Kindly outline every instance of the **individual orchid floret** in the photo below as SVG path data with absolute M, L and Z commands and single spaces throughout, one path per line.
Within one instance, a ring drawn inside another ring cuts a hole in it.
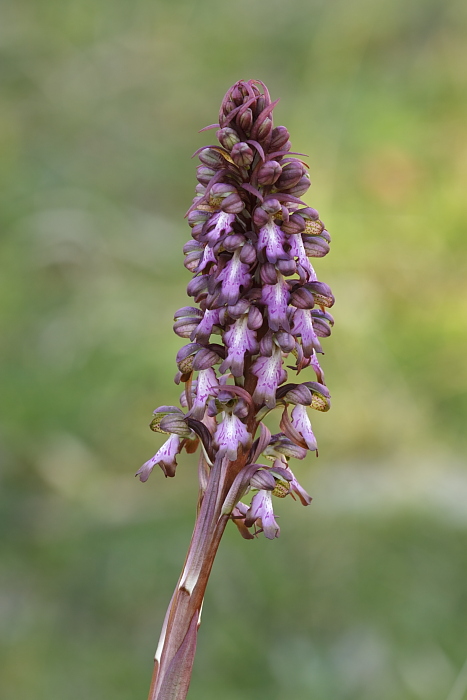
M 256 338 L 256 331 L 249 328 L 249 314 L 245 314 L 234 323 L 224 335 L 224 341 L 227 346 L 227 355 L 224 361 L 219 368 L 221 372 L 225 372 L 230 368 L 234 377 L 238 377 L 242 376 L 244 369 L 244 361 L 246 353 L 255 354 L 258 350 L 258 344 Z
M 311 423 L 308 416 L 307 411 L 305 406 L 297 404 L 292 411 L 291 418 L 291 422 L 296 431 L 301 435 L 309 450 L 313 451 L 317 450 L 317 442 L 312 429 Z
M 210 336 L 214 328 L 219 322 L 219 309 L 206 309 L 202 318 L 194 331 L 191 339 L 196 341 L 201 344 L 209 342 Z
M 272 436 L 270 442 L 262 454 L 269 459 L 279 459 L 284 462 L 291 458 L 295 458 L 301 460 L 305 458 L 307 454 L 307 450 L 297 445 L 282 433 L 279 433 Z
M 325 380 L 324 373 L 319 362 L 315 351 L 314 350 L 310 358 L 310 364 L 315 372 L 317 379 L 320 384 L 325 385 Z
M 241 289 L 246 290 L 251 286 L 251 276 L 249 272 L 249 266 L 241 261 L 240 255 L 241 251 L 237 249 L 233 256 L 219 274 L 216 281 L 222 281 L 219 303 L 222 304 L 235 305 L 240 297 Z
M 176 456 L 180 453 L 181 447 L 181 438 L 177 435 L 171 435 L 167 441 L 162 446 L 152 458 L 148 461 L 136 472 L 136 476 L 139 476 L 141 482 L 146 482 L 155 465 L 160 466 L 166 477 L 174 477 L 177 465 Z
M 221 457 L 225 455 L 231 460 L 237 459 L 238 450 L 242 447 L 246 449 L 251 443 L 251 436 L 247 429 L 245 424 L 233 413 L 226 412 L 223 419 L 217 428 L 214 438 L 214 443 L 217 449 L 217 456 Z
M 276 284 L 265 284 L 262 289 L 262 300 L 267 310 L 269 327 L 275 331 L 282 329 L 288 331 L 290 328 L 287 316 L 288 304 L 290 297 L 288 285 L 284 278 L 280 274 L 280 278 Z
M 166 423 L 167 419 L 175 419 L 175 421 L 184 421 L 184 414 L 178 407 L 172 406 L 160 406 L 153 411 L 153 417 L 150 424 L 151 431 L 169 434 L 176 431 L 169 430 Z M 162 424 L 164 420 L 166 424 Z
M 214 396 L 219 384 L 215 371 L 211 368 L 199 371 L 197 381 L 193 405 L 188 414 L 192 418 L 199 420 L 203 418 L 208 400 L 212 396 Z
M 235 214 L 222 211 L 219 211 L 212 216 L 206 223 L 203 230 L 204 232 L 204 237 L 209 246 L 213 247 L 218 241 L 221 238 L 232 231 L 232 225 L 235 219 Z
M 300 484 L 293 473 L 289 466 L 288 471 L 291 477 L 288 483 L 289 490 L 291 494 L 296 493 L 303 506 L 304 505 L 310 505 L 312 501 L 312 498 L 307 492 Z
M 280 528 L 275 519 L 273 508 L 271 491 L 267 490 L 260 490 L 253 498 L 249 509 L 245 517 L 245 523 L 246 527 L 251 527 L 256 523 L 268 539 L 273 539 L 280 536 Z
M 251 371 L 258 379 L 253 396 L 254 401 L 260 405 L 265 405 L 269 408 L 274 408 L 276 404 L 276 392 L 277 388 L 286 378 L 286 374 L 282 367 L 282 356 L 280 348 L 274 344 L 274 348 L 270 357 L 259 356 L 251 367 Z
M 295 234 L 290 236 L 289 237 L 288 242 L 290 246 L 289 254 L 293 257 L 296 257 L 303 271 L 303 277 L 305 282 L 315 281 L 317 279 L 316 274 L 307 256 L 301 234 Z
M 269 220 L 265 225 L 261 227 L 258 236 L 258 244 L 257 242 L 258 251 L 264 251 L 264 254 L 268 262 L 275 264 L 280 259 L 287 259 L 289 256 L 284 250 L 285 235 L 278 225 L 273 220 Z
M 323 352 L 322 348 L 315 330 L 311 313 L 309 309 L 298 309 L 294 313 L 291 331 L 294 336 L 301 337 L 303 352 L 306 357 L 310 357 L 315 351 L 321 353 Z

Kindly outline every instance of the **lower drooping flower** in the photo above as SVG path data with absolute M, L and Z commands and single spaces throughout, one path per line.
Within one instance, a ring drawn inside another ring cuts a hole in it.
M 272 503 L 272 498 L 271 491 L 267 490 L 260 490 L 253 498 L 249 509 L 245 517 L 245 524 L 247 528 L 257 523 L 268 539 L 273 539 L 280 536 L 280 528 L 275 519 Z
M 309 450 L 314 451 L 317 449 L 317 442 L 313 432 L 310 420 L 305 406 L 297 404 L 292 411 L 291 418 L 292 425 L 303 438 Z
M 181 438 L 177 435 L 171 435 L 154 456 L 149 460 L 136 472 L 136 476 L 139 476 L 141 482 L 146 482 L 154 467 L 158 464 L 163 471 L 166 477 L 174 477 L 177 465 L 176 456 L 180 453 L 181 447 Z

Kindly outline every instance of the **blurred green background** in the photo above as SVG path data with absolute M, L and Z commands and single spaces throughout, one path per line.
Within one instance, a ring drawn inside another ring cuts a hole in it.
M 173 311 L 184 304 L 189 275 L 182 265 L 182 246 L 191 233 L 183 217 L 194 193 L 196 164 L 189 156 L 214 136 L 197 130 L 215 121 L 223 94 L 236 79 L 260 78 L 280 100 L 274 120 L 289 127 L 295 149 L 309 154 L 313 186 L 306 201 L 318 208 L 334 239 L 330 256 L 317 262 L 318 277 L 331 285 L 336 296 L 336 325 L 323 362 L 334 405 L 330 414 L 313 416 L 321 455 L 297 466 L 298 477 L 315 498 L 308 510 L 291 501 L 279 502 L 281 540 L 245 542 L 229 527 L 208 588 L 190 700 L 463 700 L 467 688 L 467 551 L 467 473 L 465 467 L 467 400 L 467 237 L 467 5 L 461 0 L 239 0 L 235 2 L 146 0 L 2 0 L 0 35 L 2 106 L 0 117 L 1 278 L 0 319 L 2 341 L 0 683 L 4 700 L 135 700 L 146 697 L 160 625 L 189 542 L 196 500 L 196 459 L 185 457 L 174 480 L 165 480 L 159 469 L 144 486 L 132 474 L 162 443 L 147 427 L 154 407 L 177 402 L 174 356 L 182 341 L 171 333 Z

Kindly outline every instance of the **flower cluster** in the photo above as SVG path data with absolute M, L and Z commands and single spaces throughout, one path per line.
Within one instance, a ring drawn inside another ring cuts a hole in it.
M 289 458 L 303 459 L 308 451 L 317 451 L 317 445 L 306 407 L 327 412 L 331 400 L 317 356 L 322 353 L 321 338 L 330 336 L 333 319 L 329 311 L 335 300 L 328 285 L 318 280 L 309 258 L 321 258 L 329 252 L 330 236 L 317 211 L 301 200 L 310 186 L 309 170 L 300 153 L 292 152 L 287 128 L 273 125 L 273 110 L 277 102 L 272 102 L 265 84 L 252 80 L 237 82 L 225 95 L 220 108 L 219 123 L 205 128 L 215 130 L 219 144 L 203 147 L 196 152 L 198 159 L 196 196 L 187 214 L 193 237 L 184 247 L 185 267 L 194 274 L 186 290 L 195 303 L 176 311 L 174 331 L 189 342 L 178 352 L 176 383 L 184 383 L 180 409 L 172 406 L 160 406 L 154 413 L 151 429 L 170 435 L 159 451 L 137 473 L 144 482 L 157 463 L 168 477 L 175 474 L 177 456 L 183 448 L 192 453 L 200 444 L 205 476 L 216 460 L 223 459 L 232 476 L 224 508 L 246 538 L 261 530 L 270 539 L 280 534 L 273 512 L 272 498 L 295 494 L 304 505 L 312 500 L 298 483 L 289 466 Z M 271 435 L 262 422 L 265 415 L 278 406 L 282 411 L 279 434 Z M 291 355 L 289 368 L 298 374 L 310 366 L 317 380 L 289 384 L 285 363 Z M 256 492 L 249 506 L 240 500 L 250 489 Z M 272 466 L 256 462 L 261 456 L 272 461 Z M 220 336 L 220 342 L 211 342 L 215 335 Z

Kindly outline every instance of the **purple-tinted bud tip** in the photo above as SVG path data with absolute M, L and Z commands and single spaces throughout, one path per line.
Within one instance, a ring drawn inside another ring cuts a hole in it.
M 271 185 L 275 183 L 281 175 L 282 171 L 282 166 L 276 161 L 272 160 L 263 164 L 260 168 L 258 172 L 257 178 L 260 185 Z

